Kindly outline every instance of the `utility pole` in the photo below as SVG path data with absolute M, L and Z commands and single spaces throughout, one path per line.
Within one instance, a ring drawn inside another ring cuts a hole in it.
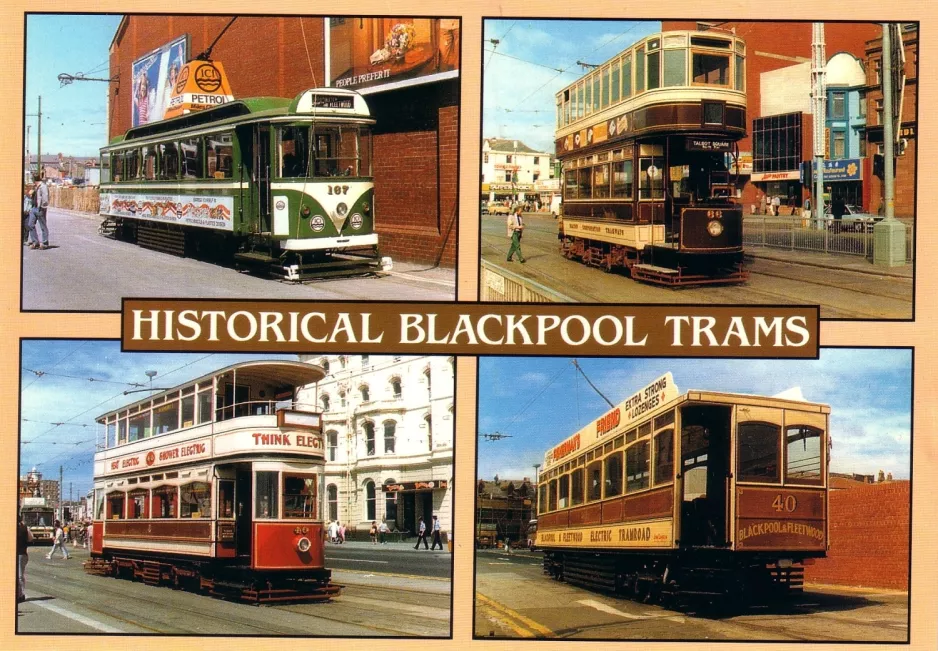
M 814 199 L 815 212 L 818 228 L 823 228 L 824 212 L 823 187 L 823 174 L 826 151 L 825 146 L 826 104 L 826 59 L 824 27 L 824 23 L 818 22 L 812 25 L 813 32 L 812 45 L 812 96 L 814 129 L 813 130 L 814 176 L 815 180 Z
M 64 495 L 63 478 L 63 467 L 64 466 L 60 465 L 60 471 L 58 503 L 58 507 L 59 519 L 60 521 L 64 519 L 64 510 L 63 499 Z
M 883 104 L 883 135 L 885 219 L 874 226 L 874 265 L 889 267 L 906 265 L 905 238 L 905 225 L 894 217 L 894 152 L 896 127 L 901 123 L 901 115 L 897 120 L 893 113 L 894 101 L 891 25 L 887 23 L 882 23 L 882 60 L 881 73 Z M 901 39 L 901 34 L 896 35 Z
M 41 128 L 42 122 L 41 99 L 41 94 L 38 98 L 38 116 L 37 139 L 37 178 L 42 181 L 42 171 L 41 148 Z

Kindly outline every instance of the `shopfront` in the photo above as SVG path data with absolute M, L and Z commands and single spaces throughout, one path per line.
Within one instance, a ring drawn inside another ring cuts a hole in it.
M 841 199 L 843 203 L 863 209 L 869 204 L 864 195 L 863 180 L 863 165 L 864 159 L 854 159 L 824 160 L 823 178 L 825 202 Z
M 429 532 L 432 528 L 431 524 L 433 515 L 439 515 L 434 509 L 434 503 L 440 504 L 449 482 L 442 480 L 434 481 L 387 483 L 382 487 L 385 501 L 385 520 L 394 530 L 414 532 L 419 531 L 419 521 L 422 517 Z M 434 500 L 434 494 L 438 490 L 438 498 Z

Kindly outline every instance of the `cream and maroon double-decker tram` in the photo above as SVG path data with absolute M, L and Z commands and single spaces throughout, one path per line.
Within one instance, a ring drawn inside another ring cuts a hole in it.
M 679 395 L 670 372 L 639 391 L 567 439 L 547 451 L 539 483 L 537 547 L 544 550 L 544 570 L 554 578 L 617 594 L 673 600 L 758 596 L 802 587 L 804 566 L 827 554 L 828 542 L 828 406 L 798 400 L 693 390 Z
M 675 285 L 739 282 L 747 278 L 742 266 L 742 208 L 735 199 L 739 189 L 732 161 L 738 161 L 737 142 L 746 135 L 745 41 L 731 33 L 714 30 L 704 32 L 668 31 L 644 38 L 556 94 L 557 128 L 555 135 L 556 156 L 562 162 L 563 202 L 560 230 L 561 251 L 566 257 L 608 270 L 628 269 L 633 278 L 660 284 Z
M 297 390 L 322 380 L 325 372 L 318 366 L 293 361 L 253 361 L 236 364 L 104 414 L 96 420 L 106 428 L 105 446 L 94 455 L 94 515 L 91 560 L 85 567 L 91 572 L 140 579 L 149 584 L 169 584 L 256 603 L 292 600 L 322 600 L 339 593 L 325 564 L 322 510 L 324 450 L 320 413 L 310 404 L 297 403 Z

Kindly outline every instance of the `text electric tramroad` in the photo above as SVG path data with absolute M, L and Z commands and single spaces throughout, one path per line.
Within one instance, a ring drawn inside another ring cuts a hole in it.
M 96 419 L 106 428 L 106 446 L 94 456 L 94 514 L 91 557 L 85 569 L 96 573 L 140 579 L 151 585 L 167 584 L 254 603 L 325 600 L 338 593 L 339 588 L 330 582 L 331 571 L 325 567 L 322 510 L 324 452 L 320 413 L 296 401 L 297 389 L 319 381 L 325 375 L 321 367 L 283 360 L 239 363 L 103 415 Z
M 633 278 L 660 284 L 676 285 L 740 282 L 748 277 L 742 266 L 742 208 L 737 202 L 738 141 L 746 135 L 745 41 L 729 33 L 676 31 L 656 34 L 641 40 L 557 94 L 556 154 L 562 165 L 563 201 L 559 235 L 563 255 L 606 270 L 628 269 Z
M 802 587 L 804 566 L 825 555 L 828 547 L 828 406 L 800 401 L 704 391 L 678 392 L 669 372 L 547 452 L 540 478 L 536 546 L 544 551 L 544 571 L 556 579 L 622 595 L 680 603 L 689 600 L 751 599 Z
M 180 255 L 200 253 L 244 266 L 264 269 L 275 275 L 293 280 L 371 270 L 379 264 L 373 197 L 371 119 L 365 100 L 353 91 L 329 88 L 308 90 L 292 98 L 246 98 L 167 120 L 135 127 L 101 150 L 103 168 L 110 168 L 110 180 L 101 184 L 102 232 L 146 246 Z

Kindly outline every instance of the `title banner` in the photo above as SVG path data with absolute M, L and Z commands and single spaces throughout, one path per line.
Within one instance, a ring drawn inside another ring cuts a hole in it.
M 819 307 L 815 306 L 736 306 L 610 305 L 350 302 L 124 299 L 122 317 L 122 346 L 125 351 L 315 352 L 491 355 L 593 355 L 683 357 L 818 358 Z

